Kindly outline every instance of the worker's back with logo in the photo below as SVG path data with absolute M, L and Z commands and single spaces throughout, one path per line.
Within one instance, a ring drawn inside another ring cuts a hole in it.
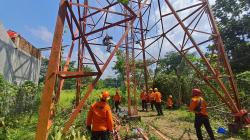
M 92 105 L 88 114 L 87 125 L 92 124 L 92 131 L 109 131 L 113 130 L 113 123 L 111 109 L 109 105 L 106 102 L 100 101 L 98 102 L 97 102 Z

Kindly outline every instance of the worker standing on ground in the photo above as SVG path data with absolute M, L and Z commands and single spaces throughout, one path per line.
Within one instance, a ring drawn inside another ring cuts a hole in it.
M 156 115 L 163 115 L 163 113 L 161 105 L 161 93 L 157 90 L 159 89 L 155 88 L 154 89 L 155 94 L 154 92 L 155 96 L 155 106 L 158 114 Z
M 147 111 L 147 94 L 145 88 L 140 95 L 141 100 L 142 104 L 142 111 Z
M 155 101 L 155 93 L 154 93 L 152 88 L 150 88 L 149 91 L 149 98 L 148 96 L 151 107 L 152 111 L 154 111 Z
M 121 97 L 118 90 L 116 90 L 116 93 L 113 98 L 115 105 L 115 112 L 118 113 L 116 112 L 120 111 L 119 104 L 120 106 L 121 101 Z
M 202 96 L 202 92 L 197 88 L 196 88 L 192 90 L 192 99 L 190 105 L 189 110 L 195 113 L 195 119 L 194 126 L 196 130 L 196 133 L 198 140 L 203 140 L 202 132 L 201 130 L 201 126 L 204 125 L 208 134 L 209 134 L 211 140 L 215 140 L 213 132 L 209 121 L 207 109 L 207 104 L 203 97 Z
M 103 91 L 101 96 L 100 101 L 96 102 L 97 103 L 92 104 L 89 110 L 87 118 L 87 130 L 91 131 L 91 140 L 109 140 L 109 137 L 110 133 L 113 133 L 113 122 L 111 109 L 107 102 L 107 101 L 109 98 L 109 94 L 107 91 Z M 92 124 L 92 128 L 91 126 Z
M 173 99 L 172 95 L 169 95 L 168 99 L 167 100 L 167 107 L 168 109 L 172 109 L 173 107 L 173 103 L 174 105 L 173 100 Z

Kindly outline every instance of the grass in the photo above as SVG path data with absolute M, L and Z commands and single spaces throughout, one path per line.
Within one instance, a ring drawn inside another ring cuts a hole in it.
M 196 139 L 195 132 L 193 126 L 194 116 L 192 112 L 187 112 L 185 107 L 179 108 L 181 109 L 171 111 L 167 110 L 164 111 L 165 116 L 154 116 L 157 114 L 154 112 L 140 112 L 143 122 L 138 122 L 128 123 L 132 127 L 138 127 L 143 129 L 145 133 L 147 133 L 150 140 L 155 140 L 159 139 L 155 134 L 151 134 L 147 124 L 150 124 L 160 131 L 168 137 L 172 139 L 176 139 L 180 138 L 183 133 L 183 139 L 187 138 L 187 133 L 190 133 L 192 139 Z M 6 120 L 7 132 L 7 138 L 2 138 L 0 135 L 0 140 L 33 140 L 35 136 L 36 128 L 38 117 L 38 113 L 35 111 L 33 115 L 25 114 L 27 115 L 21 115 L 11 120 Z M 57 108 L 57 112 L 54 121 L 54 125 L 51 129 L 50 134 L 50 140 L 56 140 L 61 135 L 60 132 L 68 119 L 71 112 L 73 108 L 72 105 L 72 101 L 75 97 L 75 90 L 63 90 L 61 94 L 60 100 Z M 91 95 L 88 99 L 85 107 L 81 113 L 79 114 L 71 128 L 70 128 L 69 133 L 64 139 L 70 140 L 72 139 L 74 140 L 83 139 L 79 137 L 84 136 L 89 139 L 89 135 L 85 128 L 85 124 L 86 116 L 89 106 L 94 102 L 99 99 L 99 96 L 103 90 L 108 90 L 112 96 L 115 94 L 115 88 L 110 89 L 94 90 Z M 223 136 L 215 133 L 218 139 L 228 139 L 232 140 L 245 139 L 247 134 L 243 131 L 241 135 L 232 137 L 228 135 Z M 225 123 L 221 120 L 211 120 L 210 118 L 214 133 L 218 127 L 222 127 L 227 128 Z M 122 135 L 126 135 L 126 131 L 122 131 Z M 126 103 L 126 99 L 123 99 L 123 102 Z M 124 95 L 123 98 L 127 98 Z M 81 96 L 85 93 L 84 91 Z
M 17 117 L 14 117 L 9 120 L 5 120 L 6 128 L 7 128 L 6 137 L 2 136 L 1 135 L 0 140 L 33 140 L 35 136 L 37 122 L 38 120 L 38 112 L 34 112 L 34 114 L 33 115 L 27 114 L 21 115 Z M 62 90 L 60 98 L 59 103 L 57 108 L 58 114 L 56 114 L 54 125 L 57 128 L 52 128 L 51 132 L 53 134 L 59 134 L 59 132 L 52 132 L 53 131 L 60 131 L 60 130 L 65 124 L 66 120 L 68 120 L 70 114 L 72 109 L 73 109 L 72 104 L 73 99 L 74 101 L 75 95 L 75 90 Z M 115 92 L 114 88 L 110 89 L 94 90 L 91 95 L 88 99 L 87 101 L 87 105 L 91 104 L 95 101 L 99 99 L 99 94 L 100 96 L 101 91 L 105 90 L 109 91 L 112 96 Z M 85 110 L 81 112 L 81 113 L 77 118 L 73 126 L 74 127 L 79 127 L 78 129 L 83 129 L 84 124 L 86 116 L 87 110 Z M 75 132 L 71 129 L 71 134 L 76 135 L 73 133 L 80 133 L 76 131 Z M 82 125 L 83 126 L 79 126 L 78 124 Z
M 193 121 L 194 123 L 194 114 L 190 112 L 188 112 L 186 108 L 184 107 L 181 108 L 177 110 L 164 110 L 164 116 L 156 116 L 157 113 L 152 111 L 148 112 L 140 112 L 140 114 L 144 123 L 152 125 L 154 127 L 162 133 L 169 138 L 173 140 L 190 139 L 196 139 L 196 136 Z M 222 118 L 221 120 L 216 120 L 210 119 L 211 125 L 213 129 L 216 139 L 225 140 L 236 140 L 247 139 L 246 132 L 243 133 L 236 136 L 232 136 L 228 134 L 224 135 L 219 134 L 216 132 L 219 127 L 222 127 L 227 128 L 227 125 L 223 122 Z M 205 135 L 205 139 L 208 138 L 206 130 L 203 127 L 203 134 Z
M 22 115 L 17 118 L 16 116 L 15 120 L 8 121 L 8 123 L 12 123 L 13 124 L 8 124 L 7 133 L 7 139 L 10 140 L 30 140 L 34 139 L 36 130 L 36 125 L 38 120 L 38 116 L 39 115 L 35 114 L 34 115 L 30 117 L 29 115 Z

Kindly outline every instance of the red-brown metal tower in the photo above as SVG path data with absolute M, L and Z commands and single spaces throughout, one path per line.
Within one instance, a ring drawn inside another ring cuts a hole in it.
M 133 0 L 126 4 L 119 3 L 115 0 L 85 0 L 72 2 L 72 0 L 61 0 L 55 30 L 49 64 L 42 96 L 36 135 L 36 140 L 43 140 L 47 138 L 49 121 L 50 121 L 50 111 L 52 102 L 57 102 L 60 98 L 60 93 L 63 87 L 64 79 L 72 78 L 76 78 L 76 107 L 66 124 L 63 131 L 66 132 L 74 121 L 83 106 L 93 90 L 93 89 L 119 48 L 126 51 L 126 81 L 128 98 L 128 105 L 129 115 L 134 115 L 137 111 L 136 104 L 132 112 L 131 106 L 130 83 L 130 79 L 132 76 L 133 88 L 133 95 L 135 98 L 136 92 L 136 88 L 139 79 L 136 79 L 136 69 L 135 60 L 141 60 L 146 90 L 148 90 L 148 81 L 150 77 L 148 67 L 158 63 L 163 53 L 172 48 L 178 52 L 191 66 L 195 70 L 197 74 L 214 92 L 226 105 L 234 114 L 240 113 L 241 107 L 239 101 L 238 93 L 233 74 L 224 49 L 223 43 L 207 0 L 197 0 L 193 2 L 177 0 L 174 1 L 170 0 Z M 67 53 L 68 53 L 65 66 L 60 69 L 60 64 L 62 57 L 62 51 L 61 47 L 63 36 L 63 31 L 66 24 L 70 32 L 71 46 Z M 87 92 L 81 97 L 81 88 L 85 77 L 94 77 L 92 83 L 88 85 Z M 68 71 L 68 66 L 75 51 L 78 67 L 77 71 Z M 203 66 L 199 66 L 186 55 L 191 52 L 195 52 L 202 62 Z M 105 44 L 103 40 L 107 34 L 111 35 L 116 43 Z M 213 55 L 205 56 L 207 45 L 213 45 Z M 91 65 L 95 72 L 85 72 L 83 68 L 86 65 Z M 242 115 L 238 117 L 243 122 L 250 123 L 249 119 Z M 110 47 L 109 51 L 105 51 L 106 47 Z

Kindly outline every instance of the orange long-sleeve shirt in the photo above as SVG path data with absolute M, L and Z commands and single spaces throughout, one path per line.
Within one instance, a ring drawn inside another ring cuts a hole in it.
M 115 102 L 121 102 L 121 96 L 119 94 L 115 94 L 113 99 L 114 99 Z
M 157 102 L 161 102 L 161 93 L 159 92 L 155 92 L 155 101 Z
M 91 105 L 90 109 L 88 113 L 87 120 L 87 126 L 91 126 L 92 123 L 92 131 L 112 131 L 113 129 L 113 122 L 111 110 L 110 106 L 105 102 L 100 101 L 98 102 L 97 102 L 92 105 Z
M 151 92 L 149 95 L 149 100 L 151 101 L 155 101 L 155 92 Z
M 197 96 L 196 96 L 192 98 L 189 108 L 189 110 L 197 114 L 199 114 L 203 115 L 208 116 L 207 108 L 207 104 L 205 100 L 201 97 Z M 201 108 L 200 112 L 198 112 L 194 109 L 199 105 L 200 100 L 201 102 Z
M 140 95 L 141 100 L 147 100 L 147 96 L 146 92 L 142 92 Z
M 172 107 L 173 105 L 173 99 L 169 97 L 168 96 L 167 102 L 167 106 Z

